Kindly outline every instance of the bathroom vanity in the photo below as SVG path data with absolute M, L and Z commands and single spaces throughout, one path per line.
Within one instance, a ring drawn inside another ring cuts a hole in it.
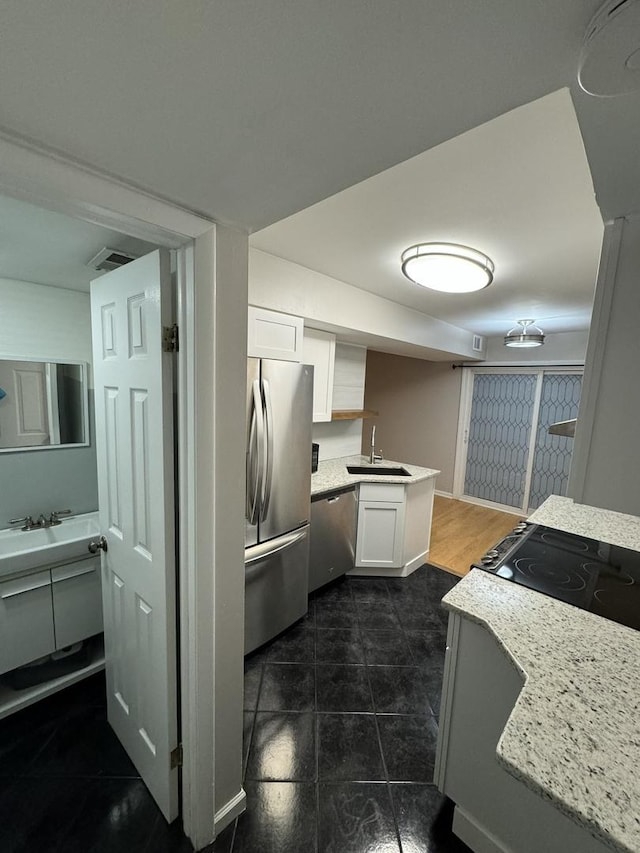
M 104 662 L 100 556 L 89 552 L 88 545 L 99 533 L 97 513 L 89 513 L 44 529 L 0 531 L 0 719 L 103 668 Z M 6 674 L 49 655 L 65 656 L 78 642 L 89 640 L 87 666 L 20 690 L 10 687 Z

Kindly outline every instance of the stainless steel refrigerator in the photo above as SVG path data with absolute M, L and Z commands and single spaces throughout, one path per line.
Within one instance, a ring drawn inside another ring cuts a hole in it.
M 313 384 L 313 367 L 290 362 L 249 358 L 247 373 L 247 490 L 245 556 L 245 653 L 251 652 L 307 613 Z

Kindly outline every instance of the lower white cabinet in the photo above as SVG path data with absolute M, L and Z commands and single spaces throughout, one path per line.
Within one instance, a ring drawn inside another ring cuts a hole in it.
M 43 569 L 12 579 L 0 581 L 0 674 L 11 670 L 103 631 L 101 592 L 100 557 L 96 556 L 64 565 Z
M 361 483 L 359 489 L 357 533 L 355 564 L 351 574 L 391 576 L 407 576 L 426 561 L 429 551 L 430 535 L 435 478 L 428 478 L 417 482 L 399 483 L 369 482 Z
M 56 648 L 60 649 L 103 631 L 103 615 L 101 593 L 100 557 L 94 557 L 71 564 L 57 567 L 51 570 L 54 623 Z
M 523 688 L 523 678 L 487 628 L 455 613 L 450 613 L 434 780 L 438 788 L 455 803 L 452 831 L 477 853 L 565 853 L 570 850 L 585 853 L 605 853 L 608 848 L 557 808 L 510 773 L 497 758 L 497 746 L 505 726 Z M 576 780 L 578 784 L 586 784 L 589 780 Z
M 47 654 L 55 650 L 55 640 L 51 588 L 51 574 L 49 570 L 44 570 L 15 579 L 0 582 L 0 673 L 6 672 Z
M 397 568 L 402 567 L 404 528 L 405 496 L 404 486 L 393 484 L 368 484 L 361 484 L 359 497 L 356 554 L 355 566 L 362 568 Z

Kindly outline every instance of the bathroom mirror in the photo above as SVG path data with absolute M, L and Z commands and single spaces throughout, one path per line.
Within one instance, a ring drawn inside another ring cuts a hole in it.
M 59 362 L 0 358 L 0 452 L 50 449 L 73 446 L 85 446 L 89 443 L 88 424 L 88 401 L 87 368 L 83 363 L 65 363 Z

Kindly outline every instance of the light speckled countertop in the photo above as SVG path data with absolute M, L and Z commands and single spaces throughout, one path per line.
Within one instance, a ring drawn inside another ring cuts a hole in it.
M 524 677 L 524 686 L 496 748 L 499 762 L 512 774 L 614 850 L 637 853 L 640 849 L 640 681 L 637 670 L 640 662 L 640 632 L 479 570 L 473 570 L 443 599 L 446 607 L 488 627 Z M 529 520 L 640 550 L 640 518 L 574 504 L 568 499 L 551 497 Z
M 404 467 L 412 476 L 386 476 L 375 474 L 370 475 L 362 474 L 349 474 L 346 465 L 364 466 L 369 464 L 368 457 L 361 455 L 354 455 L 319 462 L 318 471 L 312 474 L 311 481 L 311 492 L 312 496 L 335 490 L 345 486 L 356 485 L 361 482 L 375 482 L 409 484 L 436 477 L 441 473 L 440 471 L 385 459 L 375 463 L 375 467 Z
M 573 499 L 557 496 L 551 496 L 529 517 L 529 521 L 550 526 L 562 530 L 623 547 L 640 551 L 640 518 L 630 515 L 574 503 Z

